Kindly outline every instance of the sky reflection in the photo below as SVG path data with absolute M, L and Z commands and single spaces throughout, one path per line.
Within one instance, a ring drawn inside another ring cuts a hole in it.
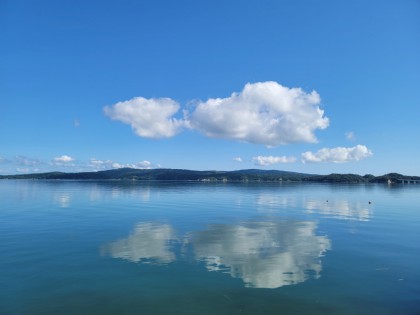
M 134 262 L 147 262 L 151 261 L 164 264 L 172 262 L 175 260 L 175 254 L 170 249 L 170 242 L 176 239 L 176 234 L 174 229 L 168 224 L 142 223 L 139 223 L 128 237 L 110 243 L 102 248 L 101 251 L 104 254 L 108 254 L 114 258 L 119 258 Z
M 332 218 L 343 220 L 364 221 L 368 221 L 372 218 L 373 212 L 373 205 L 369 204 L 368 200 L 361 201 L 359 200 L 349 200 L 343 197 L 344 198 L 335 197 L 331 199 L 312 198 L 305 198 L 290 196 L 276 196 L 268 194 L 261 194 L 256 197 L 256 203 L 258 207 L 258 211 L 262 213 L 275 213 L 282 209 L 289 209 L 299 207 L 303 208 L 308 214 L 318 214 Z
M 319 277 L 322 267 L 320 257 L 331 248 L 331 241 L 325 236 L 315 236 L 317 223 L 309 221 L 282 221 L 280 222 L 248 222 L 238 225 L 215 225 L 204 231 L 198 231 L 192 234 L 191 240 L 196 258 L 204 261 L 209 271 L 223 271 L 227 269 L 232 277 L 241 278 L 247 287 L 264 288 L 276 288 L 286 285 L 295 284 L 305 281 L 308 277 L 308 271 Z
M 322 269 L 321 257 L 331 248 L 331 242 L 327 236 L 316 236 L 317 223 L 312 221 L 278 221 L 260 222 L 248 221 L 237 225 L 223 224 L 211 225 L 205 230 L 186 232 L 182 238 L 177 238 L 174 228 L 167 224 L 141 223 L 137 224 L 134 231 L 126 238 L 115 241 L 103 247 L 101 252 L 115 258 L 124 259 L 133 262 L 142 262 L 169 263 L 179 259 L 185 259 L 185 255 L 177 257 L 171 244 L 177 243 L 183 247 L 182 253 L 188 253 L 197 261 L 204 262 L 207 271 L 218 271 L 228 273 L 233 277 L 242 279 L 246 287 L 263 288 L 274 288 L 303 282 L 311 276 L 318 278 Z
M 350 220 L 363 221 L 369 221 L 372 216 L 372 207 L 368 203 L 364 204 L 360 201 L 338 200 L 319 200 L 312 199 L 305 201 L 304 208 L 310 213 L 317 213 L 338 219 Z

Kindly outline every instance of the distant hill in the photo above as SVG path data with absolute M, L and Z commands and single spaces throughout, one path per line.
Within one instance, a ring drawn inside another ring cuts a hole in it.
M 15 175 L 6 175 L 0 176 L 0 179 L 29 179 L 52 180 L 138 180 L 143 181 L 152 180 L 165 181 L 163 180 L 190 181 L 232 181 L 236 182 L 257 181 L 271 182 L 276 181 L 309 182 L 348 183 L 385 183 L 389 181 L 395 183 L 402 179 L 420 180 L 420 177 L 414 176 L 406 176 L 396 173 L 391 173 L 376 177 L 372 175 L 342 174 L 319 175 L 275 170 L 269 170 L 251 169 L 231 171 L 200 171 L 180 169 L 166 169 L 162 168 L 156 169 L 142 169 L 122 168 L 117 169 L 93 172 L 85 172 L 71 173 L 57 172 L 39 173 Z

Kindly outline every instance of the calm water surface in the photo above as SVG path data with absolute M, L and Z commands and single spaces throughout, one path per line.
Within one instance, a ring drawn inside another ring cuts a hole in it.
M 18 181 L 2 180 L 0 186 L 0 314 L 420 314 L 420 185 L 394 185 L 255 184 L 90 182 L 54 181 Z

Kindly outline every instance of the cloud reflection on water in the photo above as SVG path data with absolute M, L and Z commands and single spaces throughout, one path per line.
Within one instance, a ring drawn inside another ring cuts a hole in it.
M 276 288 L 286 285 L 295 284 L 305 281 L 310 273 L 314 273 L 315 277 L 319 277 L 322 267 L 320 257 L 331 248 L 331 241 L 325 236 L 315 236 L 317 223 L 309 221 L 284 221 L 282 222 L 249 222 L 238 225 L 213 225 L 207 230 L 192 233 L 191 241 L 193 245 L 196 258 L 204 261 L 209 271 L 226 271 L 233 277 L 242 279 L 247 287 L 264 288 Z
M 67 193 L 58 193 L 54 195 L 54 199 L 57 204 L 62 208 L 68 208 L 70 205 L 71 199 L 71 195 Z
M 234 225 L 225 224 L 211 225 L 208 229 L 186 233 L 182 239 L 177 239 L 174 229 L 167 224 L 139 223 L 132 234 L 125 238 L 111 243 L 103 247 L 102 252 L 115 258 L 119 258 L 135 262 L 146 262 L 169 263 L 175 261 L 176 257 L 173 249 L 170 245 L 177 242 L 184 247 L 183 253 L 188 252 L 187 246 L 195 260 L 204 262 L 207 270 L 225 272 L 236 278 L 241 278 L 247 287 L 264 288 L 276 288 L 286 285 L 295 284 L 305 281 L 311 275 L 318 278 L 322 269 L 321 256 L 331 248 L 331 242 L 328 237 L 315 235 L 317 224 L 311 221 L 282 221 L 256 222 L 250 221 Z
M 103 254 L 108 254 L 114 258 L 121 258 L 133 262 L 148 261 L 152 260 L 158 263 L 169 263 L 174 261 L 176 257 L 170 248 L 170 242 L 176 239 L 176 235 L 175 230 L 169 224 L 138 223 L 133 232 L 126 238 L 121 239 L 104 246 L 101 250 Z

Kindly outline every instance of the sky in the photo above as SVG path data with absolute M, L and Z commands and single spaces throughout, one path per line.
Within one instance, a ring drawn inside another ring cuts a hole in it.
M 0 175 L 53 171 L 76 172 L 130 167 L 139 168 L 173 168 L 202 170 L 275 169 L 315 174 L 348 173 L 381 175 L 391 172 L 420 176 L 420 1 L 416 0 L 257 0 L 203 0 L 107 1 L 0 0 Z

